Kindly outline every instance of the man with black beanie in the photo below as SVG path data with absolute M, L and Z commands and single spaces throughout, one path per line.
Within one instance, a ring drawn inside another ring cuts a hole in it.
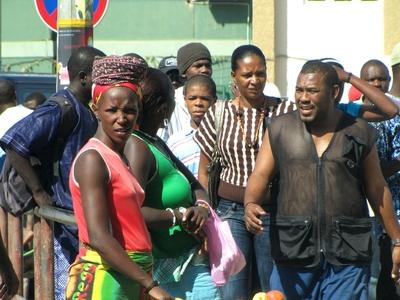
M 202 74 L 209 76 L 212 76 L 212 61 L 210 51 L 201 43 L 189 43 L 180 48 L 177 53 L 177 63 L 180 76 L 183 83 L 195 75 Z M 183 87 L 180 87 L 175 90 L 175 101 L 176 103 L 174 111 L 169 122 L 166 121 L 165 127 L 159 131 L 159 135 L 165 142 L 173 134 L 187 127 L 190 127 L 190 116 L 185 104 L 183 93 Z

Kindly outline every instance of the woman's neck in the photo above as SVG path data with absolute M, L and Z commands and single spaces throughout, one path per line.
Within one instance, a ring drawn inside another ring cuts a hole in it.
M 125 141 L 123 144 L 117 144 L 112 141 L 104 132 L 98 130 L 94 136 L 94 138 L 98 139 L 100 141 L 104 144 L 109 148 L 115 152 L 122 157 L 125 145 Z
M 156 128 L 151 124 L 141 124 L 139 130 L 151 136 L 155 137 L 157 134 L 158 128 Z
M 265 105 L 265 97 L 263 96 L 257 99 L 247 99 L 241 96 L 238 96 L 235 100 L 236 104 L 241 107 L 250 108 L 260 109 L 264 107 Z
M 238 106 L 249 108 L 261 109 L 265 104 L 265 97 L 263 96 L 257 99 L 247 99 L 241 96 L 239 96 L 236 98 Z

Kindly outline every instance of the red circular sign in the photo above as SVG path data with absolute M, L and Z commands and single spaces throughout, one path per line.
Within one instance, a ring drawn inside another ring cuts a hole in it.
M 37 12 L 44 23 L 53 31 L 57 31 L 57 0 L 34 0 Z M 100 22 L 104 15 L 106 11 L 108 6 L 109 0 L 93 0 L 93 26 L 96 26 Z

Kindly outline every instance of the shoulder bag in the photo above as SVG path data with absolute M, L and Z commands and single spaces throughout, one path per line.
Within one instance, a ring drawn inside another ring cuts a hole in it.
M 208 175 L 208 194 L 210 199 L 211 207 L 216 208 L 218 204 L 218 190 L 220 178 L 220 174 L 222 170 L 221 157 L 220 150 L 218 144 L 220 133 L 221 122 L 223 117 L 224 105 L 224 100 L 217 100 L 216 104 L 215 113 L 215 119 L 214 119 L 216 134 L 216 138 L 211 160 L 208 165 L 207 169 Z

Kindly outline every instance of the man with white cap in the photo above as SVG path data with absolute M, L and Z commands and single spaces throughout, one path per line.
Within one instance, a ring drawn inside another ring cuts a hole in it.
M 177 89 L 183 85 L 179 75 L 179 70 L 177 64 L 177 58 L 174 56 L 167 56 L 162 59 L 159 64 L 158 69 L 168 76 L 171 82 L 175 89 Z

